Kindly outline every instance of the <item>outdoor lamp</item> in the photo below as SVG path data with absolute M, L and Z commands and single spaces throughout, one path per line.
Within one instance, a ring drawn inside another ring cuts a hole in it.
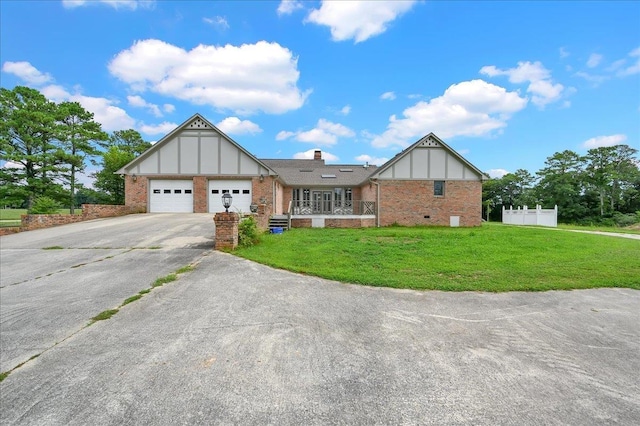
M 232 197 L 229 192 L 222 194 L 222 200 L 223 206 L 225 207 L 226 213 L 230 212 L 228 210 L 232 203 Z
M 250 206 L 250 210 L 252 213 L 256 213 L 258 210 L 258 205 L 254 203 L 253 202 Z

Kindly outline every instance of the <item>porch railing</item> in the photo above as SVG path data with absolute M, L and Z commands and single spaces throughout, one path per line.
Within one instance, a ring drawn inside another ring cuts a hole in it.
M 374 201 L 356 200 L 335 202 L 337 201 L 323 200 L 314 201 L 312 200 L 293 200 L 290 204 L 289 215 L 375 215 L 376 211 Z

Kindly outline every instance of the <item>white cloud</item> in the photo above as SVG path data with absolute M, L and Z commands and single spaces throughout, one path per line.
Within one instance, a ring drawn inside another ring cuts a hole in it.
M 174 123 L 166 121 L 156 125 L 149 125 L 143 124 L 138 128 L 142 133 L 149 134 L 166 134 L 170 132 L 175 129 L 178 125 Z
M 154 116 L 158 117 L 162 117 L 163 115 L 158 105 L 153 104 L 146 101 L 141 97 L 137 95 L 133 96 L 127 96 L 127 99 L 130 105 L 134 107 L 145 108 L 149 110 Z
M 175 106 L 167 103 L 163 105 L 163 110 L 167 113 L 173 113 L 175 110 Z
M 28 62 L 24 61 L 18 62 L 12 62 L 8 61 L 3 64 L 2 70 L 3 72 L 13 74 L 29 84 L 40 85 L 51 81 L 54 79 L 47 73 L 42 73 Z
M 417 99 L 422 98 L 422 95 L 420 94 L 411 94 L 407 95 L 407 98 L 410 99 Z
M 373 157 L 369 155 L 364 154 L 356 157 L 355 158 L 356 161 L 373 165 L 381 165 L 385 163 L 389 160 L 389 158 L 383 157 Z
M 351 112 L 351 106 L 349 105 L 345 105 L 340 111 L 341 114 L 346 116 L 347 115 Z
M 623 134 L 614 134 L 616 135 L 604 136 L 599 136 L 589 139 L 582 144 L 582 147 L 586 149 L 591 149 L 601 147 L 608 147 L 618 145 L 623 143 L 627 138 L 627 136 Z
M 315 128 L 307 131 L 300 131 L 296 132 L 284 131 L 279 132 L 276 136 L 276 140 L 282 140 L 294 137 L 294 139 L 300 142 L 311 143 L 328 146 L 336 144 L 339 137 L 351 137 L 355 136 L 355 132 L 349 128 L 341 124 L 331 122 L 325 119 L 319 119 L 319 120 Z
M 500 178 L 511 172 L 504 169 L 497 168 L 499 169 L 490 169 L 485 172 L 487 174 L 492 178 Z
M 257 124 L 252 122 L 248 120 L 241 120 L 237 117 L 228 117 L 216 124 L 219 129 L 228 134 L 234 134 L 238 135 L 243 134 L 254 134 L 262 132 L 262 129 Z
M 215 46 L 201 44 L 189 51 L 160 40 L 150 39 L 135 42 L 130 48 L 119 52 L 109 64 L 111 74 L 130 85 L 133 90 L 142 92 L 147 90 L 199 105 L 209 105 L 222 110 L 230 110 L 242 115 L 260 111 L 277 114 L 300 108 L 311 91 L 302 92 L 297 86 L 299 75 L 297 60 L 290 50 L 275 43 L 260 41 L 254 44 Z
M 71 9 L 83 6 L 102 4 L 110 6 L 117 10 L 118 9 L 124 9 L 135 10 L 139 8 L 144 9 L 152 9 L 155 5 L 155 0 L 62 0 L 63 7 Z
M 135 125 L 135 120 L 127 114 L 125 110 L 117 106 L 117 101 L 105 98 L 86 96 L 79 93 L 74 94 L 70 93 L 60 85 L 49 85 L 40 90 L 45 97 L 56 102 L 69 101 L 80 103 L 84 108 L 94 114 L 94 120 L 102 125 L 102 129 L 106 131 L 112 131 L 133 128 Z
M 412 8 L 416 1 L 412 0 L 408 1 L 377 1 L 371 2 L 347 0 L 339 1 L 333 1 L 323 0 L 319 9 L 313 9 L 304 21 L 330 27 L 332 40 L 339 41 L 353 39 L 356 44 L 386 31 L 389 23 Z
M 277 13 L 279 16 L 292 14 L 296 10 L 304 8 L 302 1 L 298 0 L 282 0 L 279 5 L 277 9 Z
M 560 84 L 554 84 L 551 78 L 551 73 L 539 62 L 519 62 L 517 67 L 504 70 L 499 69 L 494 66 L 485 66 L 481 68 L 480 73 L 492 77 L 503 75 L 508 76 L 510 82 L 518 84 L 529 82 L 527 92 L 532 94 L 531 101 L 541 108 L 548 104 L 559 100 L 563 94 L 564 86 Z
M 203 17 L 203 21 L 208 24 L 221 31 L 224 31 L 230 28 L 230 27 L 225 17 L 219 16 L 212 17 L 214 18 Z
M 625 68 L 620 69 L 617 73 L 617 76 L 624 77 L 640 73 L 640 46 L 630 52 L 628 55 L 631 58 L 636 61 L 633 64 Z
M 587 81 L 596 85 L 596 86 L 609 79 L 611 77 L 600 75 L 590 74 L 586 72 L 582 71 L 580 71 L 575 73 L 575 76 L 582 78 Z
M 396 99 L 396 96 L 394 92 L 392 91 L 388 91 L 390 92 L 386 92 L 381 95 L 380 94 L 380 99 L 383 100 L 392 100 Z
M 373 137 L 372 143 L 374 147 L 383 148 L 394 146 L 405 147 L 418 138 L 432 132 L 443 138 L 448 138 L 461 135 L 470 136 L 486 135 L 505 127 L 510 116 L 525 107 L 527 103 L 527 99 L 520 97 L 517 92 L 509 92 L 505 89 L 486 82 L 482 80 L 473 80 L 455 84 L 449 87 L 442 96 L 426 101 L 421 101 L 403 111 L 404 118 L 398 119 L 394 114 L 390 117 L 387 129 L 384 133 Z
M 303 152 L 299 152 L 294 154 L 293 159 L 314 159 L 314 155 L 316 150 L 320 150 L 320 148 L 315 148 Z M 339 157 L 325 151 L 322 151 L 322 157 L 325 161 L 330 162 L 335 162 L 339 160 Z
M 570 56 L 570 54 L 566 48 L 562 47 L 560 47 L 559 50 L 559 54 L 561 59 L 563 59 L 569 56 Z
M 587 67 L 592 68 L 594 68 L 598 66 L 601 62 L 603 58 L 603 56 L 599 54 L 594 53 L 592 54 L 591 54 L 586 63 Z
M 276 140 L 285 140 L 295 135 L 296 133 L 288 131 L 280 131 L 276 136 Z

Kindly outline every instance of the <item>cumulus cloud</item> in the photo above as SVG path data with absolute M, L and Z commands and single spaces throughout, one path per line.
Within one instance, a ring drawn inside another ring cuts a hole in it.
M 496 169 L 490 169 L 485 172 L 487 174 L 492 178 L 500 178 L 511 172 L 504 169 L 498 168 Z
M 245 134 L 254 134 L 262 132 L 262 129 L 257 124 L 252 122 L 248 120 L 241 120 L 237 117 L 228 117 L 216 124 L 216 126 L 225 133 L 238 135 Z
M 345 105 L 340 111 L 341 114 L 346 116 L 347 115 L 351 112 L 351 106 L 349 105 Z
M 163 109 L 165 113 L 173 113 L 175 110 L 175 106 L 167 103 L 163 105 Z
M 314 159 L 314 154 L 316 150 L 320 150 L 320 148 L 315 148 L 303 152 L 299 152 L 294 154 L 293 159 Z M 339 160 L 339 157 L 325 151 L 322 151 L 322 157 L 325 161 L 330 162 L 335 162 Z
M 340 137 L 351 137 L 355 136 L 355 132 L 349 128 L 341 124 L 331 122 L 325 119 L 320 119 L 315 128 L 307 131 L 296 131 L 298 132 L 282 131 L 276 135 L 276 140 L 284 140 L 292 137 L 299 142 L 312 143 L 328 146 L 335 145 Z
M 389 158 L 383 157 L 373 157 L 369 155 L 365 154 L 355 157 L 355 160 L 359 162 L 366 163 L 379 166 L 385 163 L 389 160 Z
M 145 101 L 142 97 L 137 95 L 133 96 L 127 96 L 127 99 L 130 105 L 134 107 L 144 108 L 151 112 L 154 116 L 158 117 L 162 117 L 163 115 L 158 105 Z
M 277 14 L 281 16 L 283 15 L 287 15 L 291 14 L 297 10 L 304 8 L 302 1 L 298 0 L 282 0 L 279 5 L 277 9 Z
M 44 87 L 40 90 L 43 95 L 49 99 L 56 102 L 69 101 L 80 103 L 84 108 L 94 114 L 94 120 L 102 125 L 102 129 L 106 131 L 111 131 L 134 128 L 135 124 L 135 120 L 129 116 L 125 110 L 117 106 L 118 101 L 105 98 L 88 96 L 78 93 L 69 93 L 66 89 L 59 85 L 49 85 Z
M 390 92 L 386 92 L 381 95 L 380 94 L 380 99 L 383 100 L 392 100 L 396 99 L 396 96 L 394 92 L 392 91 L 388 91 Z
M 503 88 L 486 82 L 482 80 L 473 80 L 452 85 L 445 91 L 443 95 L 428 101 L 421 101 L 403 111 L 403 118 L 397 118 L 395 114 L 390 117 L 386 132 L 379 135 L 373 136 L 372 145 L 378 148 L 385 148 L 393 146 L 405 147 L 420 137 L 432 132 L 443 138 L 448 138 L 461 135 L 468 136 L 477 136 L 489 134 L 505 127 L 510 116 L 524 108 L 527 103 L 527 99 L 521 97 L 515 92 L 509 92 Z
M 591 149 L 601 147 L 608 147 L 623 144 L 625 140 L 626 142 L 627 136 L 623 134 L 614 134 L 616 135 L 604 136 L 599 136 L 589 139 L 582 144 L 582 147 L 586 149 Z
M 559 100 L 563 94 L 564 86 L 558 83 L 552 82 L 551 73 L 539 62 L 528 62 L 518 62 L 518 67 L 502 70 L 492 65 L 482 67 L 479 73 L 492 77 L 504 75 L 508 77 L 510 82 L 518 84 L 523 83 L 530 83 L 526 91 L 532 95 L 531 100 L 535 105 L 542 108 L 548 104 Z
M 214 18 L 203 17 L 203 22 L 204 22 L 212 26 L 218 30 L 223 31 L 224 31 L 230 28 L 230 27 L 225 17 L 219 16 L 212 17 Z
M 356 44 L 386 31 L 389 24 L 397 18 L 411 9 L 417 1 L 402 1 L 398 0 L 388 1 L 378 1 L 370 2 L 346 0 L 342 1 L 333 1 L 323 0 L 319 9 L 315 9 L 310 12 L 305 21 L 330 27 L 332 40 L 341 41 L 353 39 Z
M 108 68 L 113 76 L 130 85 L 133 90 L 139 92 L 150 91 L 199 105 L 209 105 L 222 110 L 230 110 L 240 114 L 248 114 L 260 111 L 273 114 L 279 114 L 302 107 L 311 90 L 301 91 L 297 86 L 299 75 L 297 60 L 290 50 L 274 42 L 260 41 L 254 44 L 215 46 L 201 44 L 189 51 L 160 40 L 148 39 L 135 42 L 131 47 L 118 53 L 109 64 Z
M 166 121 L 156 125 L 151 125 L 143 124 L 138 128 L 142 133 L 149 134 L 166 134 L 170 132 L 176 128 L 178 124 Z
M 53 78 L 47 73 L 42 73 L 28 62 L 25 61 L 15 62 L 8 61 L 3 64 L 2 71 L 6 73 L 13 74 L 29 84 L 38 85 L 44 84 L 53 80 Z
M 108 5 L 115 9 L 124 9 L 135 10 L 139 8 L 142 9 L 152 9 L 155 5 L 155 0 L 62 0 L 63 7 L 70 9 L 85 6 L 100 4 Z

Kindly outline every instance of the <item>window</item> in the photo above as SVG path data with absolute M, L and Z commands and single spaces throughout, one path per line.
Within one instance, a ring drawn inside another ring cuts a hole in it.
M 160 194 L 161 192 L 161 190 L 159 189 L 154 189 L 153 192 L 155 194 Z
M 444 196 L 444 187 L 445 182 L 443 181 L 434 181 L 434 196 Z
M 242 190 L 242 193 L 245 194 L 250 194 L 250 190 L 244 189 L 246 190 Z
M 163 192 L 165 194 L 170 194 L 171 192 L 171 190 L 169 189 L 164 189 Z
M 182 190 L 180 189 L 175 189 L 174 192 L 174 194 L 181 194 L 182 192 Z
M 219 190 L 218 189 L 214 189 L 210 192 L 213 194 L 219 194 Z
M 240 192 L 240 190 L 239 189 L 236 189 L 232 190 L 232 193 L 235 194 L 239 194 Z
M 185 189 L 184 193 L 187 194 L 191 194 L 192 192 L 192 190 L 190 189 Z

